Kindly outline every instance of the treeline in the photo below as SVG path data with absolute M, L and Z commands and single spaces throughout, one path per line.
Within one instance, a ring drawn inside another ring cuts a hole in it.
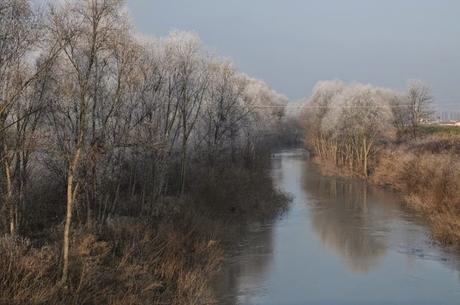
M 162 39 L 146 38 L 134 32 L 121 0 L 74 0 L 52 5 L 46 10 L 35 9 L 29 0 L 3 0 L 0 4 L 0 114 L 1 206 L 0 231 L 15 236 L 32 234 L 63 222 L 61 282 L 66 283 L 69 276 L 69 256 L 72 240 L 71 232 L 75 226 L 99 227 L 116 215 L 154 215 L 162 201 L 168 196 L 183 196 L 189 191 L 189 182 L 195 179 L 193 168 L 199 166 L 211 169 L 218 166 L 251 166 L 261 151 L 266 151 L 283 120 L 286 98 L 270 89 L 266 84 L 238 72 L 230 62 L 211 55 L 204 49 L 196 34 L 177 31 Z
M 307 133 L 306 142 L 314 156 L 336 166 L 363 177 L 368 177 L 377 152 L 384 144 L 397 139 L 409 136 L 416 137 L 420 125 L 430 119 L 432 98 L 428 87 L 418 81 L 411 82 L 406 93 L 398 92 L 391 90 L 357 83 L 348 85 L 340 81 L 324 81 L 318 83 L 315 87 L 311 98 L 305 106 L 302 116 Z
M 306 129 L 306 144 L 314 157 L 324 169 L 331 169 L 334 174 L 358 176 L 366 179 L 370 182 L 400 191 L 403 195 L 407 204 L 425 215 L 432 227 L 434 235 L 443 243 L 458 243 L 460 239 L 460 138 L 457 133 L 432 123 L 432 98 L 428 87 L 419 81 L 411 81 L 406 92 L 402 92 L 360 84 L 347 85 L 339 81 L 327 81 L 318 83 L 309 101 L 305 106 L 301 119 Z

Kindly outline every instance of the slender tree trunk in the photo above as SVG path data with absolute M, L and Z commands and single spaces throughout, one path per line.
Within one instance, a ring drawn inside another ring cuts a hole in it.
M 180 191 L 181 195 L 184 195 L 185 191 L 186 180 L 186 176 L 187 158 L 187 140 L 184 136 L 182 146 L 181 169 L 181 187 Z
M 364 177 L 367 178 L 368 176 L 368 155 L 367 140 L 365 137 L 363 140 L 363 165 Z
M 17 229 L 15 217 L 16 213 L 15 208 L 15 203 L 13 199 L 13 184 L 11 171 L 10 164 L 10 157 L 8 153 L 8 148 L 6 142 L 5 136 L 2 137 L 3 163 L 4 178 L 5 196 L 5 205 L 7 209 L 7 214 L 8 228 L 10 235 L 16 235 Z
M 17 223 L 16 219 L 17 213 L 16 204 L 13 199 L 13 187 L 12 182 L 11 171 L 10 166 L 7 160 L 5 160 L 4 165 L 5 174 L 5 178 L 6 198 L 5 198 L 7 209 L 8 207 L 9 227 L 9 233 L 12 235 L 16 235 L 17 231 Z M 7 156 L 4 157 L 7 158 Z
M 61 282 L 64 284 L 68 281 L 69 265 L 70 239 L 71 223 L 72 222 L 73 210 L 76 196 L 78 185 L 74 185 L 75 178 L 77 166 L 79 161 L 81 150 L 80 148 L 77 148 L 74 157 L 69 166 L 67 181 L 67 195 L 66 214 L 64 230 L 63 243 L 63 265 Z

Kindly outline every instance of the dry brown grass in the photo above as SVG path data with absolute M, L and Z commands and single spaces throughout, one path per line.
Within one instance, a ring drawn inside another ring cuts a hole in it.
M 0 304 L 62 304 L 95 305 L 106 304 L 115 305 L 172 304 L 176 305 L 195 304 L 213 304 L 213 297 L 208 284 L 210 277 L 217 269 L 223 257 L 222 249 L 218 243 L 195 234 L 190 234 L 174 227 L 170 221 L 160 223 L 155 228 L 136 219 L 125 218 L 113 220 L 101 233 L 96 234 L 89 232 L 74 232 L 74 246 L 72 250 L 72 264 L 70 285 L 64 289 L 56 284 L 59 277 L 59 248 L 57 244 L 34 249 L 27 240 L 4 237 L 0 239 L 0 271 Z
M 369 178 L 370 182 L 384 187 L 388 187 L 403 193 L 407 204 L 424 215 L 428 219 L 435 237 L 443 243 L 450 244 L 455 243 L 460 245 L 460 139 L 459 135 L 439 134 L 430 134 L 416 139 L 406 139 L 398 143 L 388 144 L 381 149 L 371 164 L 371 174 Z M 320 167 L 322 174 L 340 176 L 357 176 L 353 172 L 320 159 L 313 159 Z
M 50 299 L 55 291 L 53 283 L 55 282 L 58 259 L 55 248 L 51 246 L 46 246 L 39 249 L 33 248 L 29 240 L 8 236 L 2 236 L 0 240 L 0 304 L 41 304 Z
M 162 304 L 183 305 L 214 304 L 210 282 L 224 258 L 225 234 L 235 233 L 240 227 L 242 220 L 263 217 L 274 217 L 286 206 L 287 198 L 274 189 L 267 171 L 252 171 L 241 169 L 233 169 L 200 174 L 193 184 L 193 192 L 182 198 L 168 197 L 157 203 L 152 218 L 118 216 L 109 219 L 106 224 L 88 229 L 74 229 L 72 234 L 71 263 L 69 283 L 64 287 L 58 284 L 60 274 L 61 226 L 30 236 L 41 236 L 33 241 L 8 236 L 0 237 L 0 305 L 13 305 L 158 305 Z M 235 218 L 234 225 L 229 225 L 228 218 Z
M 372 181 L 377 184 L 391 187 L 404 193 L 408 204 L 425 215 L 429 220 L 432 226 L 434 235 L 441 241 L 445 243 L 455 243 L 460 242 L 460 158 L 451 147 L 447 150 L 438 148 L 444 146 L 444 140 L 437 144 L 431 138 L 407 145 L 387 147 L 379 156 L 379 161 L 373 173 Z

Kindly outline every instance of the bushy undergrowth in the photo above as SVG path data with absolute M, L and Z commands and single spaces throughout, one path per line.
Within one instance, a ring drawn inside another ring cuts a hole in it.
M 406 145 L 388 148 L 381 152 L 378 159 L 378 164 L 375 169 L 371 180 L 380 185 L 385 185 L 403 192 L 407 203 L 427 216 L 432 225 L 434 234 L 444 243 L 460 242 L 460 157 L 450 149 L 439 151 L 439 147 L 444 146 L 442 142 L 437 145 L 431 140 L 424 144 Z M 420 149 L 420 145 L 425 145 L 425 149 Z M 432 151 L 426 147 L 434 147 Z
M 249 220 L 269 218 L 286 208 L 286 195 L 273 188 L 272 180 L 267 172 L 263 172 L 263 168 L 248 170 L 239 167 L 225 170 L 219 169 L 215 169 L 207 174 L 203 175 L 206 178 L 195 180 L 192 185 L 193 189 L 192 195 L 194 200 L 201 203 L 198 207 L 205 211 L 210 211 L 216 216 L 220 215 L 228 218 L 229 214 L 236 218 L 240 222 L 245 220 Z
M 432 228 L 433 233 L 438 240 L 446 244 L 460 244 L 460 137 L 443 134 L 426 134 L 413 140 L 408 137 L 395 143 L 388 143 L 382 146 L 370 164 L 370 174 L 368 180 L 372 183 L 399 191 L 403 194 L 408 205 L 426 216 Z M 339 167 L 319 158 L 313 158 L 315 162 L 319 164 L 323 173 L 329 175 L 352 176 L 358 176 L 346 167 Z
M 41 239 L 24 239 L 5 236 L 0 238 L 0 304 L 4 304 L 99 305 L 107 304 L 114 305 L 172 304 L 180 305 L 211 304 L 215 301 L 209 283 L 213 274 L 218 270 L 225 253 L 225 234 L 232 231 L 232 222 L 235 230 L 245 220 L 274 217 L 286 206 L 287 198 L 274 189 L 270 178 L 264 167 L 247 169 L 238 166 L 233 169 L 223 168 L 196 170 L 190 193 L 181 198 L 173 197 L 165 198 L 156 204 L 157 208 L 153 216 L 148 217 L 118 216 L 108 219 L 104 225 L 74 230 L 71 252 L 70 282 L 64 287 L 59 284 L 60 271 L 61 225 L 35 235 Z
M 212 293 L 207 286 L 209 274 L 216 271 L 222 257 L 222 250 L 217 242 L 184 230 L 194 224 L 183 223 L 179 230 L 169 221 L 162 221 L 154 226 L 133 218 L 119 218 L 111 220 L 101 233 L 87 232 L 74 232 L 74 246 L 71 255 L 73 261 L 70 282 L 67 287 L 60 287 L 56 280 L 59 276 L 59 246 L 56 242 L 40 248 L 32 248 L 29 241 L 4 237 L 0 240 L 1 264 L 1 304 L 111 304 L 115 305 L 140 304 L 206 304 L 212 302 Z

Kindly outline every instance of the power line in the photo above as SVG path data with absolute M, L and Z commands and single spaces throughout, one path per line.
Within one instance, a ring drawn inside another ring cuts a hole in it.
M 402 108 L 409 107 L 413 104 L 408 104 L 386 105 L 360 105 L 352 106 L 348 105 L 340 106 L 328 106 L 310 105 L 306 104 L 300 105 L 292 105 L 286 104 L 288 105 L 254 105 L 253 108 L 289 108 L 294 109 L 298 108 L 309 109 L 333 109 L 352 108 L 350 109 L 358 108 L 356 109 L 365 108 Z M 435 107 L 460 106 L 460 102 L 455 104 L 451 104 L 433 105 L 435 109 Z M 460 108 L 456 109 L 449 109 L 449 111 L 460 111 Z

